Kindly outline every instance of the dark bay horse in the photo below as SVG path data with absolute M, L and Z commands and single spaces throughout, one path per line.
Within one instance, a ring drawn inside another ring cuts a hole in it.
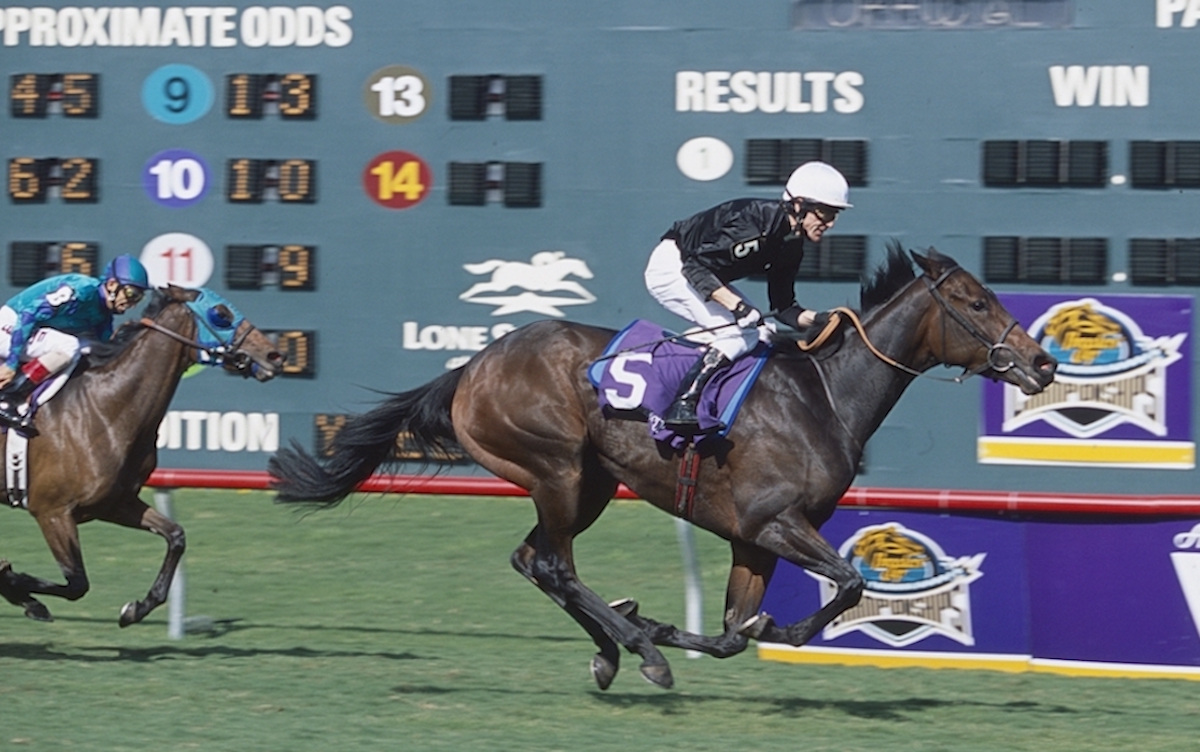
M 529 491 L 537 510 L 537 524 L 511 557 L 511 564 L 577 620 L 600 648 L 590 667 L 601 689 L 607 688 L 617 672 L 621 646 L 642 656 L 641 672 L 649 681 L 668 688 L 673 682 L 669 667 L 656 645 L 674 646 L 726 657 L 746 649 L 749 638 L 800 646 L 860 598 L 864 580 L 818 532 L 853 480 L 866 443 L 916 375 L 938 364 L 948 364 L 1018 385 L 1025 393 L 1040 393 L 1053 379 L 1057 362 L 1029 337 L 987 287 L 937 250 L 911 254 L 923 273 L 917 277 L 907 256 L 896 246 L 862 293 L 862 321 L 867 341 L 851 330 L 836 350 L 809 356 L 796 349 L 769 358 L 719 453 L 702 460 L 692 522 L 730 541 L 733 561 L 727 588 L 724 634 L 699 636 L 640 615 L 634 600 L 607 603 L 577 579 L 572 541 L 598 518 L 621 481 L 648 502 L 674 515 L 679 459 L 651 439 L 644 424 L 603 418 L 586 372 L 615 332 L 556 320 L 534 323 L 503 336 L 463 366 L 349 421 L 333 442 L 330 457 L 319 462 L 298 447 L 278 452 L 269 465 L 280 500 L 336 504 L 386 460 L 402 431 L 430 453 L 460 445 L 483 467 Z M 768 582 L 780 557 L 836 582 L 837 596 L 810 617 L 789 626 L 777 625 L 759 609 Z
M 184 371 L 199 360 L 266 381 L 279 374 L 285 360 L 272 343 L 225 300 L 208 290 L 190 290 L 172 286 L 155 292 L 140 321 L 124 325 L 110 343 L 94 344 L 88 368 L 68 381 L 59 394 L 37 411 L 36 423 L 41 435 L 30 440 L 28 450 L 28 506 L 66 579 L 65 585 L 14 571 L 8 561 L 0 560 L 0 595 L 36 620 L 52 621 L 49 610 L 33 596 L 40 593 L 76 601 L 90 589 L 76 526 L 97 519 L 152 532 L 165 538 L 168 552 L 146 599 L 125 604 L 119 614 L 120 627 L 136 623 L 165 601 L 171 580 L 185 547 L 184 529 L 141 501 L 138 494 L 157 464 L 156 435 Z

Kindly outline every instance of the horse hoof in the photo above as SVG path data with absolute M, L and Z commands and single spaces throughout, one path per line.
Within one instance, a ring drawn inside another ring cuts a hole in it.
M 119 617 L 119 626 L 123 628 L 141 621 L 142 616 L 138 614 L 138 602 L 129 602 L 122 607 Z
M 613 681 L 618 670 L 618 666 L 600 654 L 596 654 L 592 659 L 590 666 L 590 671 L 600 690 L 607 690 Z
M 773 618 L 764 612 L 754 616 L 742 623 L 738 629 L 738 633 L 749 638 L 756 639 L 760 639 L 762 635 L 769 627 L 773 625 Z
M 669 665 L 665 663 L 659 664 L 651 664 L 643 663 L 640 667 L 641 674 L 648 682 L 665 689 L 671 689 L 673 686 L 673 677 Z
M 41 622 L 53 622 L 54 619 L 46 606 L 38 601 L 34 600 L 24 604 L 24 612 L 25 616 L 33 620 Z
M 615 610 L 618 614 L 624 618 L 629 618 L 637 615 L 639 605 L 637 601 L 629 598 L 625 598 L 609 603 L 609 606 Z

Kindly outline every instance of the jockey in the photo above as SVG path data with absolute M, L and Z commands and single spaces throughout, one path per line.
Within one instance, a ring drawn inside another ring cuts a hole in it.
M 82 348 L 80 337 L 102 341 L 112 337 L 114 314 L 123 314 L 139 302 L 150 285 L 146 268 L 135 257 L 122 255 L 113 259 L 105 268 L 101 279 L 79 274 L 58 275 L 38 282 L 11 298 L 0 310 L 0 358 L 4 359 L 0 369 L 0 423 L 28 431 L 33 425 L 28 412 L 21 414 L 18 409 L 35 388 L 78 361 Z
M 815 313 L 796 304 L 794 280 L 804 253 L 804 239 L 816 243 L 835 222 L 839 211 L 850 207 L 847 181 L 839 171 L 824 162 L 812 161 L 799 166 L 788 179 L 780 201 L 748 198 L 731 200 L 673 224 L 653 252 L 644 274 L 649 293 L 668 310 L 706 329 L 716 328 L 713 341 L 706 348 L 702 357 L 685 377 L 675 401 L 663 417 L 669 428 L 694 430 L 697 426 L 697 408 L 703 387 L 715 373 L 755 346 L 763 320 L 763 314 L 730 282 L 765 272 L 770 305 L 776 319 L 795 329 L 805 329 L 814 322 Z

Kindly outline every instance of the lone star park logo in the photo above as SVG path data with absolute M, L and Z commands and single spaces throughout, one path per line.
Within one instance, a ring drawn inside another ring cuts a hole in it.
M 557 317 L 565 316 L 560 307 L 589 304 L 597 298 L 579 282 L 569 278 L 592 279 L 594 275 L 583 260 L 570 258 L 562 251 L 540 251 L 532 255 L 529 263 L 492 259 L 479 263 L 465 264 L 463 268 L 473 275 L 491 275 L 488 280 L 476 283 L 459 296 L 461 300 L 472 303 L 495 306 L 491 316 L 500 316 L 523 312 L 528 312 Z M 513 290 L 524 290 L 515 294 Z

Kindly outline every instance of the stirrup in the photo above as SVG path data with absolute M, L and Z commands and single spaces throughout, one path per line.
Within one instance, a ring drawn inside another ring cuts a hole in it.
M 23 415 L 15 411 L 17 410 L 9 402 L 7 407 L 0 407 L 0 423 L 7 427 L 21 432 L 31 437 L 38 435 L 39 432 L 34 428 L 32 416 L 28 412 Z
M 673 429 L 688 428 L 699 430 L 697 410 L 699 400 L 677 399 L 671 405 L 663 416 L 663 421 L 666 426 Z

